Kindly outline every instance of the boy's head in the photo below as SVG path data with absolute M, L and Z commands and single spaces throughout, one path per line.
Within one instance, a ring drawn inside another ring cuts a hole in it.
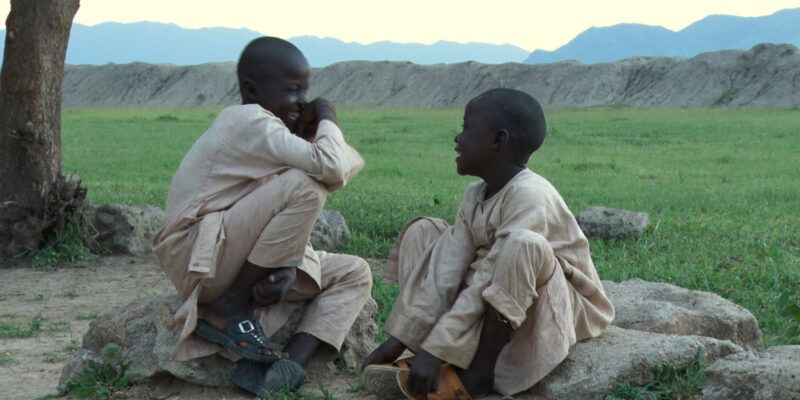
M 294 132 L 300 113 L 307 104 L 306 94 L 309 84 L 310 68 L 308 62 L 299 49 L 287 41 L 272 37 L 261 37 L 250 42 L 244 49 L 240 57 L 237 67 L 238 81 L 243 104 L 258 104 L 271 112 L 283 121 L 290 130 Z
M 465 108 L 463 130 L 455 139 L 458 156 L 456 161 L 459 174 L 481 176 L 487 171 L 507 164 L 525 167 L 530 157 L 543 143 L 546 133 L 546 125 L 543 111 L 540 105 L 532 96 L 517 90 L 500 88 L 487 91 L 469 101 Z

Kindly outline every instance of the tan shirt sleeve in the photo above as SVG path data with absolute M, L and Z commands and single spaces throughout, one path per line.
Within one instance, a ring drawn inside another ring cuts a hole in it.
M 320 122 L 315 142 L 309 142 L 291 133 L 287 127 L 277 118 L 263 111 L 240 123 L 247 124 L 241 135 L 225 137 L 226 143 L 232 150 L 229 154 L 236 159 L 229 160 L 229 165 L 235 166 L 237 172 L 254 179 L 263 178 L 266 165 L 283 165 L 305 171 L 308 175 L 326 185 L 329 190 L 335 190 L 345 185 L 363 166 L 364 162 L 359 153 L 345 142 L 341 130 L 333 122 L 326 120 Z

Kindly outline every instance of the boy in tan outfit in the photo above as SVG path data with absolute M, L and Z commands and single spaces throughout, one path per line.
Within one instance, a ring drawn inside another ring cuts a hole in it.
M 398 389 L 384 380 L 372 378 L 386 371 L 386 364 L 394 362 L 406 348 L 413 351 L 416 357 L 401 362 L 398 378 L 399 387 L 409 398 L 450 399 L 468 399 L 494 390 L 506 396 L 529 389 L 566 358 L 570 348 L 576 341 L 600 335 L 613 319 L 614 309 L 605 294 L 591 259 L 587 240 L 561 196 L 549 182 L 527 168 L 529 158 L 542 144 L 547 131 L 541 106 L 530 96 L 517 90 L 493 89 L 471 100 L 465 108 L 463 131 L 455 138 L 457 171 L 461 175 L 477 176 L 483 179 L 467 187 L 453 227 L 436 218 L 421 218 L 411 221 L 399 236 L 390 255 L 386 276 L 399 282 L 399 296 L 383 329 L 392 337 L 372 353 L 365 363 L 365 379 L 368 389 L 381 392 Z
M 242 104 L 226 108 L 188 151 L 173 178 L 166 206 L 166 227 L 156 238 L 154 251 L 159 264 L 184 301 L 175 318 L 183 327 L 172 355 L 176 360 L 188 360 L 220 352 L 233 360 L 243 359 L 233 381 L 260 396 L 279 389 L 276 382 L 295 388 L 302 384 L 302 366 L 322 345 L 338 350 L 371 291 L 371 272 L 366 262 L 358 257 L 313 251 L 308 239 L 328 193 L 345 185 L 363 166 L 363 158 L 345 142 L 332 105 L 322 98 L 307 102 L 310 69 L 307 60 L 295 46 L 281 39 L 265 37 L 254 40 L 243 51 L 237 69 Z M 288 320 L 293 310 L 308 305 L 295 335 L 283 349 L 277 347 L 267 339 Z

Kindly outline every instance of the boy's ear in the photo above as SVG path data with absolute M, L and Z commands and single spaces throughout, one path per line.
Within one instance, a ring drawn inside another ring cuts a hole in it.
M 503 128 L 495 132 L 495 134 L 492 143 L 492 148 L 498 148 L 502 145 L 509 143 L 510 139 L 510 133 L 507 129 Z
M 250 79 L 244 79 L 241 84 L 243 87 L 243 92 L 246 98 L 244 99 L 247 100 L 254 99 L 256 96 L 256 86 L 252 80 Z

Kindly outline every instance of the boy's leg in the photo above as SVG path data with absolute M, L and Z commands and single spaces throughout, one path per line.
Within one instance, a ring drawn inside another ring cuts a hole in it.
M 404 316 L 410 314 L 414 301 L 423 301 L 421 293 L 425 290 L 437 290 L 434 274 L 427 274 L 429 262 L 433 246 L 449 226 L 442 220 L 433 218 L 420 218 L 410 223 L 401 234 L 392 250 L 385 274 L 389 279 L 396 280 L 399 285 L 399 294 L 383 330 L 391 335 L 389 340 L 380 345 L 365 361 L 364 365 L 390 363 L 396 360 L 408 346 L 416 350 L 424 339 L 424 335 L 430 327 L 415 327 L 417 332 L 407 335 L 409 326 L 405 322 Z M 429 326 L 433 324 L 437 316 L 447 310 L 442 303 L 438 308 L 437 303 L 427 302 L 425 305 L 430 314 L 427 318 L 423 315 L 417 314 L 420 319 L 429 321 Z M 448 290 L 444 286 L 441 290 Z
M 318 251 L 321 269 L 321 290 L 312 282 L 298 282 L 285 297 L 285 301 L 305 301 L 311 299 L 306 307 L 304 315 L 293 337 L 283 350 L 289 355 L 289 359 L 303 365 L 324 345 L 334 352 L 338 352 L 347 334 L 370 296 L 372 284 L 372 277 L 370 268 L 366 261 L 359 257 L 349 255 L 329 253 Z M 306 275 L 297 279 L 310 280 Z
M 510 341 L 514 332 L 524 321 L 529 307 L 533 305 L 538 297 L 537 289 L 543 286 L 553 273 L 557 264 L 550 243 L 544 237 L 531 231 L 515 231 L 510 234 L 498 255 L 490 285 L 481 294 L 487 303 L 478 346 L 472 362 L 468 368 L 457 372 L 468 392 L 474 396 L 488 392 L 493 388 L 495 366 L 502 350 Z
M 225 212 L 223 226 L 225 235 L 224 244 L 213 285 L 203 288 L 199 302 L 206 305 L 201 318 L 217 329 L 221 329 L 229 323 L 244 319 L 253 319 L 254 308 L 252 291 L 254 284 L 284 267 L 296 267 L 302 262 L 305 247 L 317 217 L 324 204 L 327 193 L 323 186 L 299 170 L 290 170 L 269 181 L 246 196 Z
M 413 392 L 419 395 L 435 390 L 440 365 L 443 361 L 462 368 L 457 373 L 471 395 L 477 395 L 487 392 L 493 386 L 495 366 L 502 350 L 511 339 L 513 333 L 525 320 L 528 308 L 532 306 L 538 297 L 537 289 L 549 279 L 555 268 L 555 258 L 551 247 L 544 237 L 531 231 L 524 230 L 510 233 L 504 240 L 490 269 L 476 271 L 470 284 L 459 293 L 448 314 L 456 317 L 438 322 L 426 339 L 423 351 L 418 352 L 418 358 L 411 368 L 408 383 Z

